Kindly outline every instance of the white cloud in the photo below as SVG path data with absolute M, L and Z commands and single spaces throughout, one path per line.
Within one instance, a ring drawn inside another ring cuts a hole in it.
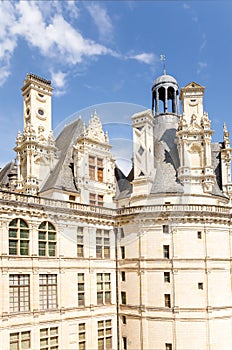
M 198 66 L 197 73 L 198 74 L 209 65 L 205 62 L 200 62 L 202 61 L 198 62 Z
M 149 65 L 154 64 L 157 60 L 157 58 L 155 54 L 153 53 L 140 53 L 142 54 L 138 54 L 129 56 L 130 59 L 134 59 L 142 63 L 149 64 Z
M 54 95 L 58 96 L 63 95 L 66 93 L 66 86 L 68 73 L 65 73 L 61 71 L 54 71 L 52 70 L 50 71 L 52 83 L 55 88 L 54 93 Z
M 112 40 L 113 32 L 113 26 L 110 18 L 105 8 L 96 3 L 91 3 L 86 6 L 94 22 L 98 29 L 99 33 L 101 39 L 106 40 Z
M 15 18 L 14 9 L 13 5 L 9 2 L 2 2 L 0 10 L 0 34 L 1 32 L 0 41 L 0 62 L 1 66 L 0 71 L 0 86 L 2 86 L 10 75 L 10 60 L 14 51 L 14 50 L 17 45 L 17 38 L 11 32 L 11 26 L 13 22 L 14 24 Z
M 183 6 L 184 9 L 189 9 L 191 7 L 186 3 L 184 3 Z
M 0 80 L 0 84 L 3 84 L 10 73 L 10 60 L 17 45 L 18 39 L 24 39 L 29 46 L 37 48 L 42 56 L 55 59 L 64 65 L 66 64 L 73 65 L 83 62 L 86 57 L 90 58 L 106 54 L 116 56 L 115 52 L 103 45 L 99 44 L 94 41 L 84 37 L 78 30 L 65 20 L 64 15 L 63 2 L 58 1 L 45 2 L 23 1 L 17 2 L 2 2 L 0 12 L 0 30 L 1 34 L 0 43 L 0 60 L 2 75 Z M 69 2 L 65 2 L 65 13 L 69 12 L 70 17 L 78 17 L 78 10 L 74 1 Z M 55 61 L 50 60 L 51 67 Z

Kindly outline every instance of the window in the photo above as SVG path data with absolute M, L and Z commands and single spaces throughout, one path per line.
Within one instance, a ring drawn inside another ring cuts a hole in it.
M 124 324 L 128 323 L 126 321 L 126 316 L 124 314 L 122 317 L 122 323 Z
M 103 163 L 103 159 L 94 156 L 90 156 L 89 154 L 89 174 L 90 180 L 94 180 L 96 181 L 103 182 L 103 169 L 104 171 Z
M 171 298 L 170 294 L 166 294 L 164 295 L 165 303 L 165 307 L 171 308 Z
M 200 231 L 197 232 L 197 237 L 198 239 L 202 239 L 202 232 Z
M 97 276 L 97 304 L 99 305 L 106 304 L 110 304 L 111 302 L 111 277 L 110 273 L 98 273 Z
M 198 288 L 199 290 L 203 290 L 203 283 L 201 282 L 199 283 L 198 284 Z
M 22 219 L 18 218 L 13 220 L 12 220 L 9 225 L 9 255 L 21 255 L 26 256 L 24 255 L 29 255 L 29 229 L 27 223 Z
M 112 348 L 112 321 L 110 320 L 104 320 L 102 321 L 98 321 L 98 350 L 111 350 Z
M 82 257 L 80 258 L 84 257 L 84 240 L 83 227 L 78 227 L 77 230 L 77 257 Z
M 120 238 L 124 238 L 125 236 L 124 230 L 121 226 L 120 231 Z
M 56 255 L 56 232 L 55 228 L 51 223 L 46 221 L 41 223 L 38 229 L 39 243 L 39 256 L 47 256 L 52 257 Z
M 10 305 L 10 312 L 16 312 L 29 311 L 30 307 L 30 279 L 29 275 L 24 275 L 12 274 L 10 275 L 9 276 L 9 283 Z
M 97 229 L 96 234 L 96 257 L 99 258 L 110 258 L 110 241 L 109 232 L 110 231 L 106 230 Z
M 78 332 L 79 346 L 79 350 L 85 350 L 86 348 L 86 332 L 85 323 L 80 323 L 78 326 Z
M 40 329 L 40 350 L 58 350 L 58 327 L 49 327 L 51 328 L 46 328 Z
M 172 344 L 170 343 L 165 343 L 165 350 L 172 350 Z
M 122 349 L 125 350 L 127 349 L 127 337 L 122 337 Z
M 121 274 L 121 279 L 122 281 L 126 281 L 126 275 L 125 271 L 122 271 Z
M 40 309 L 42 310 L 51 309 L 55 309 L 57 306 L 57 275 L 55 274 L 42 274 L 40 275 L 39 276 L 39 285 L 40 305 Z
M 91 193 L 89 193 L 89 204 L 93 206 L 98 206 L 103 207 L 103 195 Z
M 169 225 L 163 225 L 163 233 L 168 234 L 169 232 Z
M 31 335 L 30 331 L 26 331 L 22 332 L 12 333 L 10 335 L 10 350 L 24 350 L 31 349 Z
M 163 248 L 163 254 L 164 258 L 169 259 L 170 256 L 169 251 L 169 245 L 164 245 Z
M 126 293 L 127 292 L 123 291 L 121 293 L 121 303 L 125 305 L 127 303 L 126 300 Z
M 74 201 L 75 203 L 76 197 L 75 195 L 74 195 L 69 195 L 69 201 Z
M 85 289 L 84 278 L 84 273 L 78 273 L 78 306 L 84 306 L 85 302 L 84 295 L 85 290 L 83 289 Z
M 169 283 L 170 283 L 170 272 L 164 272 L 164 282 Z
M 123 246 L 121 246 L 121 258 L 124 259 L 125 259 L 125 247 Z

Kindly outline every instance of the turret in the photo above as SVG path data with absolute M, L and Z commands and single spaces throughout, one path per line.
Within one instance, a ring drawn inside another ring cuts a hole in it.
M 24 130 L 23 134 L 19 132 L 16 141 L 16 146 L 14 150 L 17 152 L 18 175 L 17 184 L 17 190 L 27 194 L 36 194 L 40 189 L 43 183 L 46 179 L 54 165 L 55 151 L 55 142 L 51 127 L 52 122 L 51 113 L 51 97 L 53 88 L 51 86 L 51 82 L 33 74 L 27 74 L 22 91 L 24 102 Z

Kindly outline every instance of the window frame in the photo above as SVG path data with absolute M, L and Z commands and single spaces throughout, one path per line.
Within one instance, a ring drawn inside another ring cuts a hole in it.
M 16 218 L 12 220 L 11 220 L 8 227 L 8 233 L 9 251 L 9 255 L 12 256 L 29 256 L 30 232 L 29 226 L 25 220 L 21 218 Z M 22 236 L 26 234 L 26 238 Z M 15 226 L 13 224 L 16 222 Z
M 38 255 L 41 257 L 47 257 L 52 258 L 56 257 L 57 249 L 57 233 L 54 225 L 49 221 L 45 221 L 41 222 L 38 228 Z M 55 239 L 51 239 L 51 234 L 53 234 Z M 42 234 L 44 234 L 44 238 L 40 238 Z M 40 254 L 43 250 L 44 254 Z M 43 228 L 42 225 L 46 225 Z M 52 229 L 48 228 L 52 226 Z M 43 245 L 43 248 L 41 248 L 41 245 Z M 50 248 L 53 247 L 52 249 Z M 52 254 L 50 253 L 53 252 Z
M 14 332 L 10 333 L 9 338 L 9 343 L 10 347 L 9 348 L 10 350 L 14 350 L 15 349 L 15 345 L 14 344 L 16 344 L 17 348 L 17 350 L 30 350 L 31 348 L 31 332 L 30 330 L 28 331 Z M 29 344 L 27 348 L 24 347 L 23 343 L 28 342 L 29 340 Z M 30 335 L 26 338 L 23 337 L 24 334 L 28 334 Z M 15 339 L 10 339 L 14 337 L 14 336 L 18 337 Z M 13 348 L 12 346 L 13 345 Z
M 40 331 L 39 335 L 40 345 L 40 350 L 58 350 L 59 348 L 59 327 L 57 326 L 55 327 L 51 327 L 41 328 Z M 41 340 L 44 341 L 45 341 L 45 345 L 41 345 Z M 45 330 L 45 335 L 41 337 L 41 333 L 44 332 Z M 56 339 L 56 344 L 53 343 L 54 339 Z M 53 329 L 56 332 L 54 333 L 53 334 Z
M 109 305 L 111 304 L 112 296 L 111 274 L 112 273 L 98 273 L 96 274 L 97 294 L 97 305 Z
M 77 257 L 80 258 L 84 258 L 84 227 L 80 226 L 78 226 L 77 229 Z
M 25 312 L 31 311 L 30 310 L 30 275 L 28 274 L 10 274 L 9 277 L 9 305 L 10 313 Z M 16 299 L 15 297 L 16 294 Z
M 85 274 L 83 273 L 77 273 L 77 292 L 78 306 L 80 307 L 84 307 L 85 305 Z M 82 302 L 79 301 L 82 300 Z M 80 276 L 80 280 L 79 278 Z M 81 297 L 83 298 L 80 298 Z
M 109 259 L 111 258 L 110 235 L 110 230 L 101 229 L 97 229 L 96 232 L 96 258 L 103 259 Z
M 98 350 L 104 350 L 106 349 L 111 350 L 112 348 L 112 341 L 113 337 L 112 328 L 112 320 L 110 319 L 106 319 L 108 320 L 102 320 L 98 321 L 98 325 L 97 329 L 98 333 L 98 339 L 97 337 L 98 342 Z M 110 340 L 110 344 L 107 344 L 107 341 Z M 102 343 L 99 344 L 99 341 L 100 342 Z
M 57 274 L 39 274 L 39 304 L 40 310 L 52 310 L 57 309 L 57 285 L 58 287 L 57 280 Z M 53 278 L 55 279 L 55 283 L 51 283 Z M 47 283 L 41 283 L 41 281 L 45 281 Z M 51 278 L 51 282 L 49 281 Z M 45 277 L 45 279 L 42 278 Z M 43 306 L 45 305 L 46 307 Z

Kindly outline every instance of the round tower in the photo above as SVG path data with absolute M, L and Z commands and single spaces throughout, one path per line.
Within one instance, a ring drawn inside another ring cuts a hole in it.
M 179 112 L 179 93 L 178 86 L 177 82 L 175 78 L 169 75 L 164 74 L 164 75 L 159 76 L 154 82 L 153 86 L 152 87 L 152 110 L 154 115 L 156 115 L 164 113 L 171 113 L 178 114 Z

